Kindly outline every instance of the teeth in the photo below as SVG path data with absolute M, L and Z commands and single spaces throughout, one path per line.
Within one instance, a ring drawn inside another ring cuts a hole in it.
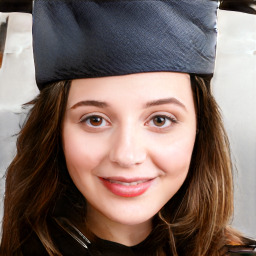
M 120 185 L 129 186 L 135 186 L 141 183 L 147 182 L 145 181 L 147 180 L 143 180 L 134 182 L 124 182 L 111 180 L 107 180 L 111 183 L 120 184 Z

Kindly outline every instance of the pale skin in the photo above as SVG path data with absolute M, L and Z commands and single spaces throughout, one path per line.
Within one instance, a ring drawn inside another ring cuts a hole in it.
M 196 135 L 196 115 L 189 75 L 184 73 L 164 72 L 153 72 L 111 77 L 82 79 L 72 81 L 63 123 L 63 147 L 67 165 L 70 175 L 75 184 L 87 201 L 87 225 L 98 237 L 130 246 L 140 243 L 148 236 L 152 229 L 152 218 L 173 196 L 183 184 L 188 172 Z M 145 183 L 146 189 L 140 186 Z

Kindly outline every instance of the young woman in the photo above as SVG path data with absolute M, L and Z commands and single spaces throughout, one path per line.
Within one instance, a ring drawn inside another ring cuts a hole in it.
M 17 141 L 17 154 L 7 171 L 1 255 L 177 255 L 206 256 L 223 255 L 233 251 L 253 251 L 253 241 L 244 238 L 228 226 L 233 209 L 232 173 L 228 143 L 217 106 L 211 94 L 210 85 L 213 60 L 214 45 L 211 41 L 215 33 L 214 22 L 206 20 L 201 13 L 207 11 L 210 16 L 215 13 L 217 3 L 213 1 L 191 3 L 184 1 L 88 1 L 36 0 L 34 7 L 34 49 L 38 85 L 41 91 L 37 98 L 31 102 L 33 106 Z M 178 37 L 176 30 L 182 24 L 184 35 Z M 157 18 L 157 26 L 151 22 Z M 165 34 L 167 28 L 173 32 Z M 208 33 L 210 24 L 212 31 Z

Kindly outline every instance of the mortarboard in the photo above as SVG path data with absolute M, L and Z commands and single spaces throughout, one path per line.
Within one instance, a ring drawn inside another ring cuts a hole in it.
M 33 44 L 36 75 L 36 81 L 41 90 L 47 83 L 63 80 L 120 75 L 143 72 L 162 71 L 170 71 L 201 74 L 213 74 L 215 57 L 216 37 L 216 18 L 218 1 L 210 0 L 107 0 L 34 0 L 33 19 Z

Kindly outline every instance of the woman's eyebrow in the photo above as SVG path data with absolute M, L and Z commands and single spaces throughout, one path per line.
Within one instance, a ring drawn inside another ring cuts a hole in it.
M 168 98 L 160 99 L 148 102 L 145 104 L 145 108 L 153 106 L 168 104 L 174 104 L 184 109 L 185 110 L 187 110 L 184 104 L 177 99 L 173 97 L 172 98 Z
M 100 108 L 104 108 L 110 106 L 105 102 L 104 102 L 93 100 L 85 100 L 87 101 L 82 101 L 78 102 L 71 107 L 70 109 L 74 109 L 81 106 L 95 106 Z

